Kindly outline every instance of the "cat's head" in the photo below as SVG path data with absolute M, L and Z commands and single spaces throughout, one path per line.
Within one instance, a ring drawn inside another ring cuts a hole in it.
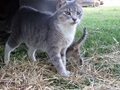
M 82 9 L 81 5 L 77 3 L 77 0 L 58 0 L 57 9 L 57 13 L 56 11 L 58 19 L 58 20 L 64 24 L 65 22 L 65 24 L 74 25 L 78 24 L 81 20 L 83 12 Z

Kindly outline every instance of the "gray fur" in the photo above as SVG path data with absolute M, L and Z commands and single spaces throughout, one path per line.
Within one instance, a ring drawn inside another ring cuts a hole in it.
M 75 2 L 67 2 L 67 0 L 58 0 L 58 6 L 57 10 L 53 15 L 45 13 L 42 13 L 33 8 L 24 6 L 25 7 L 20 8 L 13 18 L 11 28 L 12 32 L 6 44 L 5 50 L 5 54 L 4 59 L 5 63 L 7 63 L 9 62 L 10 52 L 20 45 L 21 43 L 25 43 L 28 47 L 29 48 L 28 53 L 29 58 L 33 61 L 36 61 L 35 55 L 35 51 L 39 49 L 47 53 L 52 63 L 57 70 L 60 75 L 65 76 L 69 76 L 70 72 L 66 70 L 66 51 L 69 46 L 70 46 L 74 39 L 75 34 L 77 25 L 80 21 L 82 16 L 82 7 L 80 6 Z

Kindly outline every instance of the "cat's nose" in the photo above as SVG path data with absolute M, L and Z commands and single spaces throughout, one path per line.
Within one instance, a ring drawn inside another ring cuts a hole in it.
M 75 22 L 77 19 L 76 18 L 72 18 L 73 21 Z

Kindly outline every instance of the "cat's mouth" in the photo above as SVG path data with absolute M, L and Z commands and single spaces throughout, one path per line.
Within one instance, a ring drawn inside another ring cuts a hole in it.
M 77 22 L 71 22 L 73 23 L 69 23 L 72 25 L 77 24 Z

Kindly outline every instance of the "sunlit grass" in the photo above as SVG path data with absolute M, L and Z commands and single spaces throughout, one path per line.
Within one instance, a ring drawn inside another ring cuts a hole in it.
M 86 51 L 86 53 L 90 53 L 89 55 L 96 51 L 96 49 L 98 53 L 104 53 L 108 52 L 108 53 L 112 51 L 112 46 L 118 45 L 118 47 L 119 47 L 118 43 L 119 45 L 120 40 L 119 38 L 120 34 L 119 31 L 120 33 L 120 16 L 119 11 L 120 13 L 120 7 L 101 7 L 99 8 L 83 8 L 84 13 L 83 20 L 81 22 L 77 32 L 77 36 L 76 38 L 78 39 L 80 37 L 79 32 L 81 33 L 82 27 L 87 27 L 88 35 L 88 36 L 85 43 L 84 44 L 84 48 Z

